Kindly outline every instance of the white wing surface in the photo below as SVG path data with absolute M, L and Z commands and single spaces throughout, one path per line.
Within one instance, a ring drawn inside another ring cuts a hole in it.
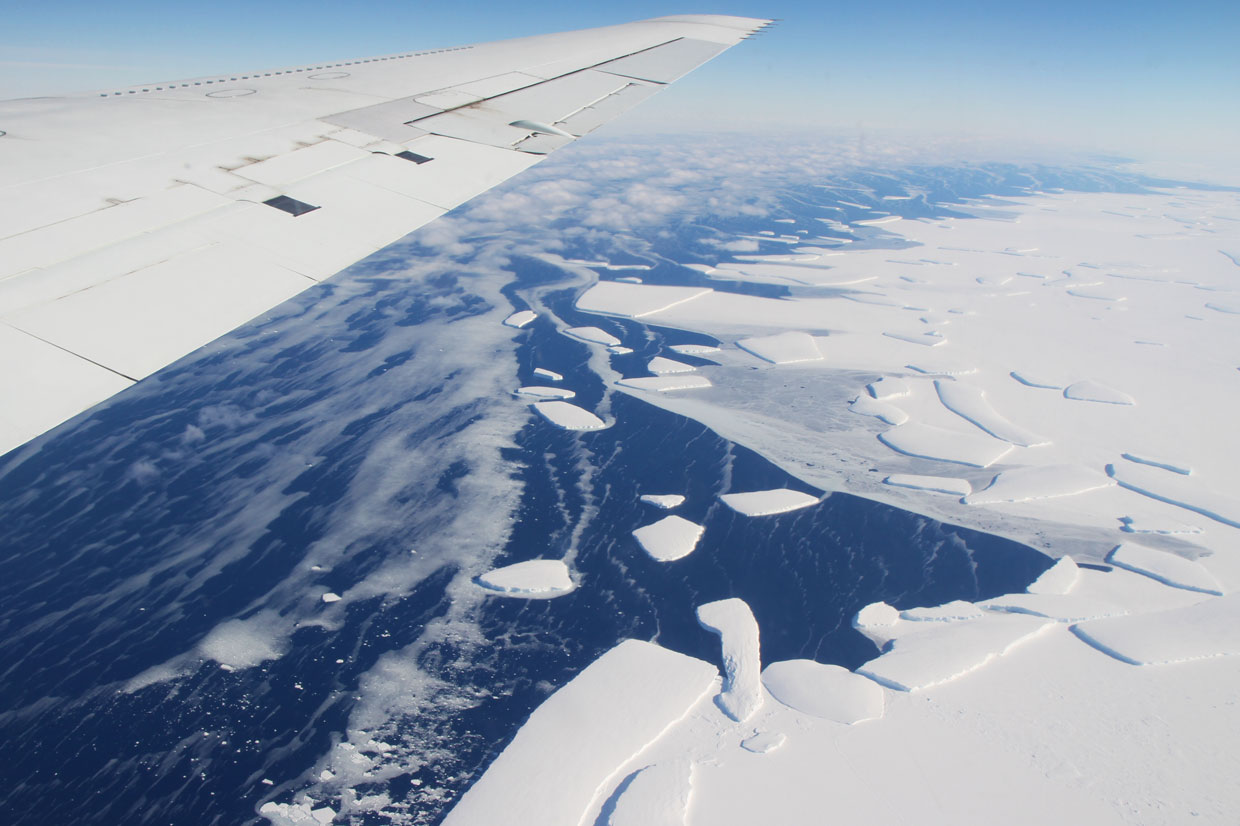
M 683 16 L 456 48 L 0 103 L 0 428 L 0 453 L 16 447 L 527 168 L 553 150 L 587 134 L 769 23 L 765 20 L 718 16 Z

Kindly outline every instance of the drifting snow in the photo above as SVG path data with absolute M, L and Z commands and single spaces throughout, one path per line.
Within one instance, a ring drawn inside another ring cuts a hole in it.
M 759 628 L 748 605 L 740 599 L 731 598 L 701 605 L 697 609 L 697 618 L 702 627 L 719 635 L 721 642 L 724 678 L 721 692 L 717 698 L 718 706 L 736 722 L 745 722 L 762 706 Z
M 925 491 L 943 493 L 958 496 L 968 496 L 972 491 L 972 487 L 968 480 L 952 477 L 948 477 L 902 474 L 892 474 L 883 480 L 887 485 Z
M 656 561 L 667 562 L 678 560 L 692 553 L 704 531 L 704 527 L 676 515 L 669 515 L 663 519 L 635 530 L 632 534 L 642 548 Z
M 789 489 L 774 489 L 772 490 L 723 494 L 719 498 L 730 508 L 740 514 L 751 517 L 779 514 L 815 505 L 819 502 L 819 498 L 802 492 Z
M 838 666 L 823 664 L 810 660 L 798 659 L 773 663 L 762 671 L 762 681 L 768 691 L 780 702 L 800 712 L 844 724 L 853 724 L 882 717 L 884 710 L 884 692 L 876 683 Z
M 552 424 L 567 430 L 586 431 L 604 429 L 607 425 L 600 419 L 592 413 L 570 403 L 562 401 L 550 401 L 531 404 L 532 408 Z
M 506 596 L 529 598 L 548 598 L 561 596 L 570 592 L 576 587 L 570 576 L 568 567 L 562 560 L 538 559 L 518 563 L 492 570 L 477 577 L 476 581 L 479 586 Z
M 481 824 L 576 824 L 592 803 L 598 789 L 620 768 L 684 716 L 717 685 L 717 669 L 710 664 L 645 642 L 628 640 L 617 645 L 542 703 L 481 777 L 459 800 L 443 822 L 445 826 L 477 826 Z
M 538 314 L 531 310 L 524 310 L 511 313 L 502 323 L 506 326 L 517 328 L 522 328 L 537 318 Z
M 788 364 L 823 360 L 823 356 L 814 338 L 807 333 L 790 331 L 768 336 L 754 337 L 738 340 L 736 345 L 759 358 L 774 364 Z

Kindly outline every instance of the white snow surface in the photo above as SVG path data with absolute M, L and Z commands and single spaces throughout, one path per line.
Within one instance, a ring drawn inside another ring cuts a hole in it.
M 681 759 L 652 765 L 642 769 L 634 775 L 617 801 L 606 822 L 607 826 L 685 826 L 692 792 L 693 762 Z
M 564 429 L 586 431 L 604 429 L 607 425 L 591 412 L 565 401 L 550 401 L 531 404 L 533 409 L 551 423 Z
M 1064 397 L 1068 399 L 1120 405 L 1135 405 L 1135 400 L 1128 394 L 1092 380 L 1083 380 L 1074 383 L 1065 388 L 1063 392 Z
M 522 328 L 537 318 L 538 314 L 531 310 L 524 310 L 511 313 L 502 323 L 506 326 L 517 328 Z
M 852 724 L 882 717 L 884 708 L 884 692 L 876 683 L 838 666 L 820 663 L 810 660 L 798 659 L 772 663 L 762 671 L 762 681 L 767 690 L 780 702 L 803 713 L 844 724 Z
M 991 407 L 983 389 L 965 383 L 947 380 L 936 380 L 934 384 L 939 397 L 945 407 L 992 436 L 1019 446 L 1029 447 L 1049 444 L 1049 440 L 1007 420 Z
M 679 390 L 711 388 L 712 384 L 705 376 L 693 374 L 683 375 L 665 375 L 622 379 L 616 382 L 618 386 L 659 393 Z
M 906 455 L 982 468 L 988 467 L 1006 456 L 1013 449 L 1011 444 L 982 434 L 964 433 L 918 422 L 910 422 L 895 427 L 879 435 L 878 439 L 892 449 Z
M 880 401 L 867 394 L 859 394 L 850 403 L 850 410 L 854 413 L 875 417 L 890 425 L 898 425 L 903 424 L 909 420 L 908 414 L 894 405 Z
M 985 489 L 966 495 L 963 501 L 973 505 L 1009 503 L 1076 495 L 1115 486 L 1115 481 L 1101 471 L 1078 465 L 1065 464 L 1016 468 L 997 474 Z
M 1150 577 L 1173 587 L 1220 596 L 1223 592 L 1222 586 L 1209 570 L 1199 563 L 1168 552 L 1146 547 L 1131 541 L 1118 545 L 1106 558 L 1113 564 Z
M 728 507 L 740 514 L 751 517 L 779 514 L 815 505 L 819 502 L 819 498 L 802 492 L 789 489 L 774 489 L 770 490 L 723 494 L 719 497 Z
M 1078 637 L 1101 651 L 1125 662 L 1137 665 L 1169 664 L 1240 654 L 1240 593 L 1224 597 L 1209 599 L 1191 606 L 1133 616 L 1107 618 L 1081 623 L 1072 629 Z
M 600 281 L 584 293 L 576 302 L 577 309 L 587 312 L 634 318 L 644 317 L 709 294 L 713 291 L 708 288 L 669 286 L 623 283 L 612 281 Z
M 759 628 L 748 605 L 740 599 L 730 598 L 697 606 L 698 622 L 708 630 L 719 635 L 721 643 L 724 679 L 721 692 L 716 700 L 720 708 L 734 721 L 743 723 L 751 718 L 762 705 L 761 669 Z
M 677 494 L 644 494 L 640 496 L 640 501 L 650 504 L 665 510 L 674 509 L 685 502 L 685 496 Z
M 564 330 L 566 334 L 580 340 L 610 347 L 621 345 L 620 339 L 595 326 L 570 327 Z
M 571 579 L 568 567 L 561 559 L 535 559 L 494 569 L 478 576 L 476 582 L 482 587 L 506 596 L 530 598 L 542 598 L 562 596 L 574 590 L 575 584 Z
M 661 562 L 668 562 L 680 559 L 692 553 L 704 531 L 704 527 L 676 515 L 670 515 L 656 522 L 634 530 L 632 534 L 641 547 L 654 559 Z
M 822 360 L 823 356 L 814 337 L 804 332 L 789 331 L 768 336 L 753 337 L 737 340 L 737 346 L 757 357 L 773 364 L 787 364 L 818 361 Z
M 530 396 L 538 398 L 555 399 L 570 399 L 575 397 L 575 392 L 569 389 L 556 387 L 533 385 L 519 387 L 515 392 L 519 395 Z
M 1028 594 L 1055 595 L 1064 595 L 1070 593 L 1080 580 L 1081 572 L 1075 561 L 1069 556 L 1065 555 L 1043 573 L 1032 583 L 1026 589 Z
M 446 826 L 476 826 L 480 824 L 506 824 L 510 826 L 576 826 L 617 769 L 657 739 L 667 728 L 685 716 L 704 696 L 715 691 L 719 677 L 714 665 L 642 641 L 628 640 L 611 649 L 541 704 L 478 781 L 459 800 L 442 823 Z
M 657 374 L 667 374 L 686 373 L 693 372 L 698 369 L 694 366 L 689 364 L 664 357 L 660 356 L 652 358 L 646 368 L 651 372 Z

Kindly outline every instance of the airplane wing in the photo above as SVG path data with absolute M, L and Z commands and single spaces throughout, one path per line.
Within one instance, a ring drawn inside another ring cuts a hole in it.
M 771 23 L 763 19 L 693 15 L 447 49 L 0 103 L 0 388 L 0 455 L 38 435 L 540 161 L 545 155 L 606 123 L 704 62 Z

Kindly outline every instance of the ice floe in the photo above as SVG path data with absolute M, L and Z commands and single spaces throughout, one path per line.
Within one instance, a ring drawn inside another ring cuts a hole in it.
M 906 397 L 911 394 L 911 389 L 905 380 L 892 377 L 883 377 L 867 385 L 867 391 L 874 400 L 881 401 L 888 401 L 892 399 Z
M 890 448 L 906 455 L 982 468 L 988 467 L 1005 456 L 1013 449 L 1013 445 L 986 435 L 962 433 L 918 422 L 909 422 L 879 434 L 878 438 Z
M 1012 469 L 997 474 L 986 489 L 967 495 L 963 500 L 966 504 L 989 504 L 1022 502 L 1074 495 L 1114 486 L 1116 481 L 1100 471 L 1078 465 L 1039 465 Z
M 685 500 L 685 496 L 677 494 L 645 494 L 640 496 L 640 501 L 666 510 L 675 508 L 682 504 Z
M 321 594 L 321 601 L 328 604 L 337 602 L 341 600 L 340 596 L 331 592 Z
M 718 671 L 713 665 L 645 642 L 628 640 L 612 648 L 542 703 L 481 777 L 468 789 L 443 821 L 444 826 L 476 826 L 486 824 L 577 824 L 594 800 L 597 790 L 622 766 L 659 737 L 667 728 L 685 716 L 701 699 L 717 689 Z
M 742 599 L 730 598 L 700 605 L 696 612 L 699 623 L 706 629 L 719 635 L 721 641 L 724 681 L 717 702 L 720 708 L 736 722 L 746 722 L 762 705 L 759 628 L 748 605 Z
M 1026 591 L 1030 594 L 1053 595 L 1062 595 L 1070 593 L 1080 580 L 1081 572 L 1075 561 L 1070 556 L 1064 555 L 1027 587 Z
M 595 326 L 583 326 L 568 328 L 564 330 L 566 334 L 580 340 L 592 343 L 604 345 L 609 347 L 620 345 L 620 339 Z
M 703 296 L 713 292 L 710 288 L 620 283 L 615 281 L 600 281 L 579 297 L 576 303 L 577 309 L 587 312 L 636 318 L 646 316 Z
M 1113 564 L 1150 577 L 1173 587 L 1221 596 L 1223 590 L 1217 579 L 1202 564 L 1168 552 L 1146 547 L 1132 542 L 1124 542 L 1112 550 L 1106 559 Z
M 570 399 L 575 397 L 575 392 L 565 388 L 532 385 L 518 388 L 515 392 L 519 395 L 550 399 Z
M 547 598 L 561 596 L 570 592 L 576 587 L 570 576 L 568 567 L 563 561 L 554 559 L 536 559 L 513 564 L 492 570 L 479 576 L 475 580 L 479 586 L 506 596 L 530 598 Z
M 677 353 L 684 355 L 699 356 L 712 354 L 720 352 L 720 348 L 716 346 L 695 344 L 681 344 L 679 345 L 670 345 L 669 349 Z
M 979 668 L 1054 624 L 1046 619 L 1022 615 L 995 614 L 976 621 L 946 624 L 917 634 L 896 638 L 887 652 L 856 670 L 883 685 L 900 691 L 916 691 L 953 680 Z
M 258 809 L 259 814 L 268 819 L 273 826 L 327 826 L 333 822 L 338 812 L 327 806 L 315 808 L 313 802 L 307 801 L 292 803 L 278 803 L 269 800 Z
M 1005 595 L 980 602 L 979 606 L 987 610 L 1029 615 L 1051 619 L 1061 623 L 1077 622 L 1105 617 L 1125 615 L 1129 610 L 1113 603 L 1093 597 L 1075 594 L 1026 593 Z
M 1240 654 L 1240 593 L 1212 599 L 1189 606 L 1151 613 L 1102 619 L 1080 623 L 1072 627 L 1073 632 L 1082 640 L 1103 652 L 1132 665 L 1170 664 Z
M 705 376 L 694 374 L 683 374 L 681 375 L 662 375 L 658 376 L 629 378 L 618 380 L 617 385 L 634 389 L 660 393 L 679 390 L 711 388 L 712 384 Z
M 682 362 L 660 356 L 654 358 L 648 363 L 647 368 L 650 372 L 657 374 L 672 374 L 693 372 L 697 370 L 695 366 Z
M 759 358 L 774 364 L 789 364 L 823 360 L 823 356 L 814 338 L 805 332 L 790 331 L 768 336 L 752 337 L 738 340 L 736 345 Z
M 1063 392 L 1063 396 L 1068 399 L 1120 405 L 1134 405 L 1135 401 L 1130 395 L 1092 380 L 1082 380 L 1069 385 Z
M 563 429 L 585 431 L 604 429 L 607 425 L 600 419 L 592 413 L 568 402 L 560 401 L 537 402 L 530 406 L 549 422 Z
M 538 314 L 531 310 L 524 310 L 511 313 L 502 323 L 506 326 L 517 328 L 522 328 L 537 318 Z
M 538 377 L 557 382 L 563 380 L 563 375 L 557 372 L 542 367 L 538 367 L 533 370 L 534 375 Z
M 967 496 L 973 491 L 969 480 L 953 477 L 904 474 L 892 474 L 883 479 L 884 484 L 892 486 L 948 494 L 958 496 Z
M 667 562 L 680 559 L 692 553 L 704 531 L 704 527 L 677 515 L 669 515 L 661 520 L 634 530 L 632 534 L 642 548 L 654 559 L 661 562 Z
M 1050 444 L 1049 440 L 1011 422 L 994 410 L 986 398 L 985 391 L 978 387 L 950 380 L 935 380 L 934 385 L 941 402 L 946 408 L 994 437 L 1016 445 L 1027 447 Z
M 719 497 L 728 507 L 740 514 L 751 517 L 779 514 L 804 508 L 819 503 L 819 498 L 802 492 L 789 489 L 774 489 L 770 490 L 723 494 Z
M 868 394 L 861 394 L 850 401 L 850 408 L 852 412 L 877 418 L 890 425 L 898 425 L 907 422 L 909 418 L 908 414 L 899 408 L 886 402 L 879 401 Z
M 689 760 L 681 759 L 648 766 L 631 775 L 605 822 L 607 826 L 685 826 L 692 789 L 693 765 Z
M 773 662 L 762 671 L 762 681 L 768 691 L 780 702 L 800 712 L 844 724 L 853 724 L 882 717 L 884 710 L 884 692 L 875 682 L 855 674 L 841 667 L 804 659 Z
M 899 612 L 900 619 L 912 622 L 956 622 L 980 619 L 984 613 L 973 603 L 961 600 L 955 600 L 950 602 L 935 606 L 910 608 Z

